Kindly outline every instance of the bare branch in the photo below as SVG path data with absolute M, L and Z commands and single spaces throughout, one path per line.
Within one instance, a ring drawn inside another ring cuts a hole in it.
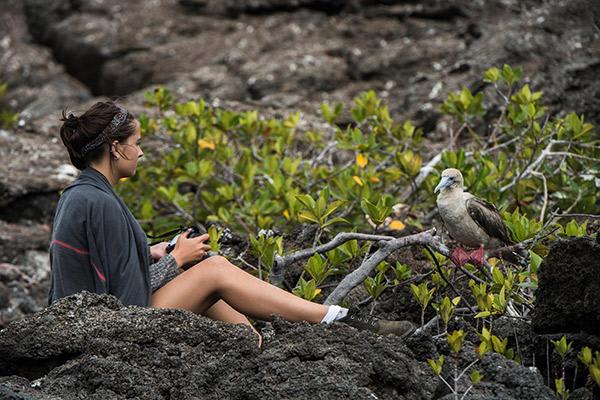
M 549 152 L 548 151 L 547 156 L 561 156 L 577 158 L 582 159 L 587 161 L 598 162 L 598 159 L 596 158 L 586 156 L 569 152 L 561 151 L 557 151 L 555 152 Z
M 429 330 L 433 325 L 437 324 L 440 318 L 438 314 L 429 321 L 424 325 L 421 327 L 416 329 L 412 334 L 413 336 L 418 335 Z
M 520 179 L 526 178 L 530 175 L 532 171 L 536 171 L 539 166 L 547 156 L 549 154 L 552 147 L 555 143 L 552 139 L 540 154 L 536 160 L 529 164 L 529 166 L 520 174 L 508 184 L 499 189 L 501 193 L 502 193 L 516 185 Z
M 178 201 L 173 200 L 172 203 L 172 204 L 176 210 L 177 214 L 178 214 L 186 219 L 190 222 L 192 223 L 195 221 L 194 217 L 184 210 L 177 202 Z
M 600 215 L 593 214 L 577 213 L 553 213 L 551 218 L 560 218 L 567 217 L 571 218 L 578 217 L 596 219 L 600 219 Z
M 431 249 L 426 245 L 424 247 L 431 257 L 440 276 L 445 282 L 448 286 L 449 285 L 453 292 L 458 296 L 464 301 L 471 312 L 475 312 L 475 311 L 467 300 L 465 296 L 461 294 L 458 290 L 453 284 L 453 283 L 449 281 L 443 272 L 435 255 Z
M 320 154 L 309 163 L 309 167 L 311 170 L 314 166 L 314 165 L 318 163 L 326 156 L 328 152 L 336 146 L 337 146 L 338 142 L 339 141 L 332 141 L 324 148 Z
M 421 327 L 416 329 L 412 334 L 412 336 L 414 336 L 418 335 L 427 331 L 438 322 L 440 318 L 438 314 L 429 321 L 424 325 Z M 457 308 L 455 309 L 455 313 L 464 312 L 468 311 L 471 312 L 468 308 L 464 307 L 466 308 Z
M 548 202 L 548 194 L 547 181 L 545 175 L 542 173 L 536 172 L 532 172 L 532 175 L 539 177 L 541 177 L 543 181 L 544 193 L 544 199 L 542 208 L 540 214 L 540 219 L 539 219 L 541 224 L 544 224 L 544 219 L 547 206 Z
M 447 256 L 449 255 L 449 250 L 443 243 L 440 237 L 436 235 L 436 229 L 434 228 L 420 233 L 399 238 L 395 238 L 382 243 L 377 251 L 367 259 L 355 270 L 346 276 L 323 303 L 328 305 L 337 304 L 355 287 L 359 285 L 380 262 L 384 260 L 395 251 L 401 248 L 413 245 L 428 245 L 440 253 Z
M 367 234 L 351 232 L 343 232 L 338 234 L 329 242 L 319 246 L 301 250 L 285 256 L 276 255 L 275 262 L 270 274 L 270 280 L 272 284 L 279 286 L 283 281 L 285 268 L 290 265 L 303 259 L 307 259 L 316 253 L 322 254 L 339 246 L 350 240 L 360 240 L 383 241 L 388 241 L 396 238 L 389 236 Z

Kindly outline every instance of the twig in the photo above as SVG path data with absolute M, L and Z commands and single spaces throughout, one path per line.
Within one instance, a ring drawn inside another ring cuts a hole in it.
M 421 334 L 421 333 L 426 331 L 429 329 L 438 322 L 440 318 L 438 314 L 429 321 L 424 325 L 421 327 L 416 329 L 412 334 L 413 336 Z
M 185 218 L 189 220 L 189 222 L 194 222 L 194 217 L 181 208 L 181 207 L 174 199 L 171 203 L 175 208 L 178 213 Z
M 598 162 L 598 159 L 596 158 L 586 156 L 574 153 L 562 151 L 556 151 L 554 152 L 549 152 L 548 151 L 547 156 L 559 156 L 572 157 L 582 159 L 587 161 Z
M 485 281 L 478 277 L 474 275 L 463 266 L 459 266 L 459 268 L 465 275 L 474 280 L 480 283 L 486 283 Z
M 368 304 L 372 301 L 374 300 L 372 296 L 369 295 L 368 297 L 364 299 L 357 303 L 356 307 L 361 307 Z
M 580 191 L 578 191 L 577 196 L 575 200 L 565 211 L 565 213 L 570 213 L 570 212 L 576 205 L 581 199 L 582 197 L 582 192 Z
M 309 190 L 316 185 L 322 182 L 327 181 L 328 181 L 341 174 L 344 172 L 354 164 L 354 160 L 351 160 L 344 165 L 340 168 L 335 170 L 335 172 L 328 176 L 324 178 L 321 178 L 309 183 L 306 187 L 307 192 Z M 309 169 L 306 170 L 309 171 Z
M 255 270 L 259 270 L 257 269 L 259 268 L 251 264 L 242 258 L 241 255 L 238 255 L 237 257 L 233 259 L 233 261 L 237 261 L 238 260 L 248 267 Z
M 416 329 L 412 334 L 414 336 L 418 335 L 424 332 L 425 332 L 438 322 L 440 318 L 438 314 L 429 321 L 426 324 L 421 327 Z M 456 308 L 455 313 L 468 311 L 472 311 L 470 309 L 466 308 Z
M 424 274 L 420 274 L 409 279 L 400 282 L 396 285 L 393 287 L 392 291 L 395 292 L 400 288 L 406 285 L 413 283 L 418 283 L 432 275 L 434 271 L 430 270 Z
M 363 234 L 364 233 L 347 232 L 343 232 L 336 235 L 331 241 L 316 247 L 301 250 L 285 256 L 276 255 L 274 265 L 271 271 L 270 278 L 271 283 L 278 285 L 282 283 L 285 268 L 290 265 L 301 260 L 310 258 L 313 255 L 317 253 L 322 254 L 337 247 L 350 240 L 364 240 L 387 241 L 395 239 L 396 238 L 390 236 Z
M 527 168 L 525 169 L 515 178 L 508 184 L 499 189 L 501 193 L 502 193 L 516 185 L 519 181 L 521 179 L 528 177 L 531 172 L 536 170 L 537 168 L 547 156 L 555 142 L 552 139 L 548 144 L 542 151 L 536 160 L 529 164 Z
M 546 227 L 549 226 L 552 221 L 553 217 L 552 217 L 546 222 L 547 226 L 545 226 L 538 233 L 534 238 L 530 239 L 528 239 L 530 247 L 531 248 L 535 247 L 536 244 L 541 240 L 551 235 L 560 228 L 559 227 L 555 227 L 551 230 L 548 232 L 542 234 L 542 233 Z
M 600 149 L 600 145 L 596 145 L 591 143 L 579 143 L 570 141 L 560 140 L 554 140 L 555 144 L 563 144 L 571 146 L 581 147 L 583 148 Z
M 450 133 L 450 142 L 448 146 L 450 150 L 454 149 L 454 146 L 459 136 L 462 132 L 467 126 L 467 122 L 464 122 L 455 133 L 453 130 Z
M 468 388 L 461 397 L 461 400 L 464 400 L 465 398 L 465 397 L 474 386 L 475 385 L 470 385 Z
M 313 169 L 314 165 L 321 161 L 330 150 L 336 146 L 337 146 L 338 142 L 334 141 L 330 143 L 316 156 L 318 157 L 313 158 L 309 164 L 309 169 Z
M 375 172 L 379 172 L 381 170 L 385 168 L 389 160 L 395 156 L 395 154 L 394 152 L 390 152 L 385 159 L 380 162 L 375 168 Z
M 561 214 L 554 212 L 556 213 L 552 213 L 552 218 L 559 218 L 568 217 L 572 218 L 579 217 L 583 218 L 600 219 L 600 215 L 593 214 L 577 213 L 559 213 Z
M 446 284 L 450 286 L 453 292 L 463 300 L 471 312 L 475 312 L 475 311 L 466 299 L 446 277 L 442 270 L 436 257 L 432 250 L 426 245 L 424 247 L 431 257 L 440 276 L 445 282 Z
M 509 87 L 508 95 L 504 95 L 499 89 L 497 83 L 494 83 L 494 87 L 497 93 L 501 96 L 504 101 L 504 105 L 502 108 L 501 114 L 499 117 L 489 138 L 488 143 L 490 143 L 495 140 L 496 134 L 502 123 L 505 117 L 509 102 L 510 102 L 510 98 L 512 94 L 512 86 Z
M 381 244 L 379 249 L 358 268 L 346 276 L 328 297 L 323 304 L 330 305 L 337 304 L 355 287 L 359 285 L 380 262 L 384 260 L 395 251 L 406 246 L 417 245 L 428 245 L 440 253 L 447 256 L 449 255 L 449 250 L 443 243 L 440 237 L 436 235 L 436 228 L 431 229 L 420 233 L 385 241 Z
M 543 173 L 532 171 L 532 175 L 539 177 L 541 177 L 543 181 L 544 195 L 544 199 L 542 208 L 540 214 L 540 223 L 543 224 L 544 222 L 544 218 L 548 202 L 548 194 L 547 181 L 545 176 Z
M 472 362 L 466 367 L 463 370 L 458 376 L 456 379 L 457 380 L 459 380 L 468 370 L 470 368 L 478 362 L 479 362 L 479 359 L 477 359 Z
M 483 155 L 491 153 L 502 148 L 506 147 L 515 142 L 519 140 L 520 138 L 521 137 L 517 136 L 507 141 L 490 148 L 482 150 L 479 154 Z M 465 155 L 470 156 L 475 152 L 466 152 Z

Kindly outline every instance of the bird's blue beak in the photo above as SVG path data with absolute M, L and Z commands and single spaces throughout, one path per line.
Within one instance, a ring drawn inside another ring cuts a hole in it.
M 452 183 L 452 179 L 449 177 L 442 177 L 438 185 L 435 187 L 434 192 L 434 193 L 438 193 L 439 192 L 443 189 L 451 185 Z

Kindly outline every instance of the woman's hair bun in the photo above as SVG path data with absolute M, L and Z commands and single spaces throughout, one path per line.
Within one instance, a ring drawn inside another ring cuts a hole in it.
M 79 118 L 72 113 L 70 113 L 66 116 L 64 111 L 61 119 L 60 120 L 64 122 L 64 126 L 69 129 L 74 130 L 78 128 L 80 122 Z

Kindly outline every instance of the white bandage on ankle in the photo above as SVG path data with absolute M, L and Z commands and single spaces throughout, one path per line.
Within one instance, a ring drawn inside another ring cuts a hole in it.
M 330 324 L 331 323 L 344 317 L 348 314 L 348 309 L 346 308 L 341 307 L 337 305 L 330 305 L 326 314 L 323 318 L 321 322 L 322 323 Z

